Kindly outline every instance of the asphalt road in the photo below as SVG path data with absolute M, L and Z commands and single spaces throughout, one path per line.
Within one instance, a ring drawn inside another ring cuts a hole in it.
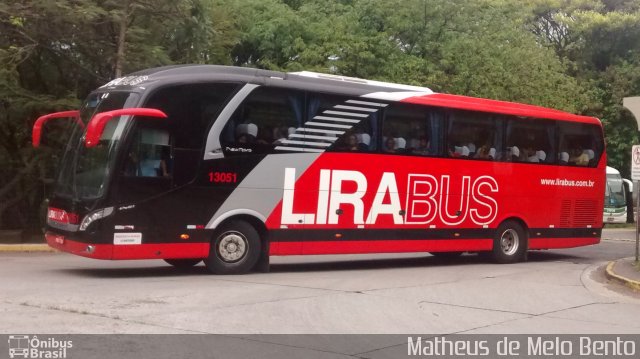
M 209 276 L 202 265 L 187 271 L 178 271 L 160 261 L 139 261 L 115 262 L 91 260 L 61 253 L 0 253 L 0 332 L 5 333 L 357 333 L 640 333 L 640 300 L 637 296 L 603 279 L 602 267 L 608 260 L 632 256 L 634 243 L 627 240 L 605 240 L 599 245 L 574 249 L 532 252 L 528 262 L 509 265 L 488 263 L 473 255 L 466 255 L 454 261 L 443 261 L 427 254 L 346 256 L 272 257 L 272 272 L 237 276 Z

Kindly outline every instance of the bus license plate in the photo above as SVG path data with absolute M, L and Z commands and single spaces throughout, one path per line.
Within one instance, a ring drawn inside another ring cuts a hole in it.
M 615 220 L 615 218 L 613 217 L 608 217 L 607 220 L 609 222 L 614 222 Z

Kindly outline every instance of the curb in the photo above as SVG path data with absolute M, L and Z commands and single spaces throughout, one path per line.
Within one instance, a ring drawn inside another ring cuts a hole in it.
M 614 268 L 617 261 L 612 261 L 608 263 L 605 272 L 607 278 L 618 281 L 627 286 L 635 290 L 640 290 L 640 282 L 625 277 L 617 274 L 614 272 Z
M 55 252 L 55 250 L 46 244 L 0 244 L 0 252 Z

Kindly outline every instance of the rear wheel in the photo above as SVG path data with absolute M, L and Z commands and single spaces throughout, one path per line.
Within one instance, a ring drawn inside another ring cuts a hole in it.
M 521 225 L 515 221 L 509 220 L 504 222 L 499 226 L 494 239 L 492 254 L 494 260 L 498 263 L 512 263 L 524 260 L 527 249 L 527 236 L 525 231 Z
M 245 273 L 253 269 L 259 258 L 261 250 L 261 244 L 260 237 L 256 229 L 249 223 L 239 220 L 229 222 L 221 227 L 219 231 L 217 231 L 210 247 L 209 257 L 205 259 L 205 263 L 210 272 L 217 274 L 240 274 Z
M 203 260 L 200 258 L 194 258 L 192 259 L 164 259 L 165 262 L 175 267 L 180 268 L 188 268 L 194 266 Z

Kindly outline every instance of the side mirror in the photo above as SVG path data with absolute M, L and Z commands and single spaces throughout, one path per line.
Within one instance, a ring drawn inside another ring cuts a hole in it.
M 122 116 L 139 116 L 159 118 L 167 118 L 168 116 L 160 110 L 148 108 L 125 108 L 127 109 L 122 109 L 99 113 L 94 116 L 87 125 L 87 130 L 85 138 L 85 147 L 89 148 L 94 147 L 98 144 L 106 125 L 113 117 Z
M 77 109 L 72 111 L 66 111 L 53 113 L 41 116 L 35 121 L 32 132 L 32 146 L 35 148 L 39 147 L 41 141 L 42 129 L 45 123 L 52 119 L 63 118 L 74 118 L 82 127 L 83 125 L 80 119 L 80 113 Z

